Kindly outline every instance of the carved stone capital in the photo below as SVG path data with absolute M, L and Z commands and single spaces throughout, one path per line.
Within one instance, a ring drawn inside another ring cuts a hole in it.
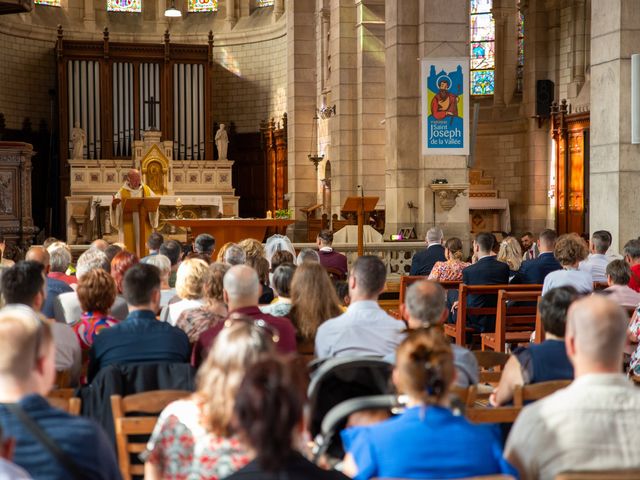
M 430 187 L 437 197 L 438 197 L 441 208 L 446 211 L 451 210 L 456 204 L 458 196 L 462 196 L 466 195 L 470 184 L 464 183 L 460 184 L 431 184 Z

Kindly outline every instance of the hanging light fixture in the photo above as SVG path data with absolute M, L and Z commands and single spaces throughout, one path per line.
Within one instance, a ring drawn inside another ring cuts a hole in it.
M 182 16 L 182 12 L 176 8 L 175 4 L 175 0 L 172 0 L 171 5 L 170 7 L 165 10 L 164 16 L 167 17 L 171 17 L 173 18 Z
M 319 163 L 324 159 L 324 155 L 319 155 L 317 148 L 318 121 L 318 111 L 316 110 L 314 114 L 312 125 L 311 143 L 310 152 L 308 156 L 309 159 L 314 165 L 317 172 Z

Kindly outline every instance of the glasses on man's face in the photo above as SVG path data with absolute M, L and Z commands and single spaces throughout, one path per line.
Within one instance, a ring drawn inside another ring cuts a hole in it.
M 280 339 L 279 331 L 274 327 L 261 318 L 254 319 L 245 315 L 231 315 L 224 323 L 224 328 L 227 328 L 237 322 L 242 322 L 249 325 L 258 332 L 269 337 L 275 345 L 278 343 Z

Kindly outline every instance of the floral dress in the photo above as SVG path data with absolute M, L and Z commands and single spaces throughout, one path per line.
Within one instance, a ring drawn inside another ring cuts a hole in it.
M 99 312 L 93 312 L 84 312 L 79 321 L 72 325 L 72 327 L 76 334 L 83 351 L 90 349 L 93 344 L 96 335 L 98 335 L 101 330 L 118 324 L 118 320 L 106 314 Z
M 631 354 L 629 373 L 630 374 L 640 375 L 640 343 L 636 348 L 636 350 Z M 629 327 L 629 332 L 637 338 L 640 338 L 640 308 L 636 310 L 636 317 Z
M 235 436 L 225 437 L 209 432 L 202 426 L 200 406 L 193 398 L 173 402 L 166 407 L 160 415 L 147 446 L 147 451 L 140 455 L 142 459 L 157 466 L 163 480 L 190 480 L 209 479 L 214 480 L 226 477 L 249 463 L 250 457 L 247 450 Z
M 471 264 L 457 260 L 452 259 L 445 261 L 440 261 L 435 263 L 429 276 L 428 277 L 429 280 L 442 281 L 462 281 L 463 277 L 462 270 Z

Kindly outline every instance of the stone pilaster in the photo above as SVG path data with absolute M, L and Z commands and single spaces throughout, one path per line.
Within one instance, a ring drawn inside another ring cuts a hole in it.
M 313 165 L 306 156 L 310 153 L 313 119 L 316 107 L 316 79 L 315 0 L 287 0 L 285 12 L 287 16 L 287 77 L 288 145 L 288 190 L 290 194 L 289 207 L 293 210 L 296 221 L 294 228 L 294 240 L 300 241 L 306 239 L 306 225 L 298 209 L 315 204 L 317 192 L 317 174 Z
M 419 17 L 419 57 L 447 57 L 468 56 L 469 29 L 468 4 L 467 0 L 451 0 L 445 4 L 437 0 L 424 0 L 419 2 L 420 6 Z M 468 183 L 467 156 L 424 156 L 420 155 L 419 200 L 419 232 L 424 233 L 433 223 L 433 195 L 429 186 L 434 178 L 446 178 L 450 184 L 461 184 Z M 437 203 L 435 209 L 435 223 L 442 226 L 447 237 L 456 236 L 467 242 L 469 238 L 468 196 L 459 196 L 453 209 L 445 210 Z M 415 144 L 420 145 L 419 136 Z M 420 95 L 419 87 L 415 94 Z M 418 124 L 418 135 L 420 135 L 420 128 Z
M 385 53 L 386 72 L 385 77 L 385 156 L 386 166 L 385 170 L 386 236 L 397 233 L 398 228 L 412 226 L 416 222 L 422 227 L 427 219 L 423 204 L 420 204 L 417 216 L 406 206 L 409 201 L 418 206 L 421 194 L 419 190 L 420 164 L 420 117 L 419 112 L 420 100 L 418 36 L 420 0 L 388 0 L 385 6 L 385 28 L 386 32 Z
M 637 192 L 640 181 L 640 145 L 631 144 L 630 120 L 631 96 L 630 55 L 637 52 L 637 47 L 640 43 L 640 10 L 635 0 L 611 0 L 607 2 L 592 2 L 591 31 L 591 126 L 589 222 L 590 230 L 607 229 L 613 234 L 613 250 L 620 252 L 625 242 L 637 237 L 640 230 L 640 205 Z

